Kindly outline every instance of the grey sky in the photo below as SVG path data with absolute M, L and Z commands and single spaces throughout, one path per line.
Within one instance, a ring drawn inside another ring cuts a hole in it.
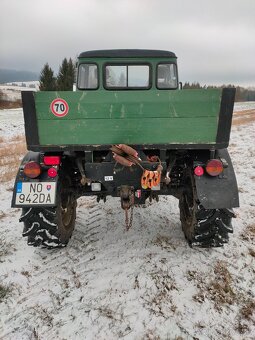
M 10 68 L 22 70 L 40 71 L 45 62 L 49 62 L 50 66 L 57 72 L 59 65 L 64 57 L 75 57 L 82 51 L 94 49 L 133 48 L 166 49 L 175 52 L 178 58 L 180 81 L 199 81 L 203 83 L 229 83 L 255 86 L 255 0 L 180 0 L 176 1 L 166 0 L 29 0 L 0 0 L 0 68 Z

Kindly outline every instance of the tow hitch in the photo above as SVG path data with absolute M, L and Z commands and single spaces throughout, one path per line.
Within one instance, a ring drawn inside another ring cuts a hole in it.
M 128 230 L 131 228 L 133 220 L 133 213 L 135 197 L 134 194 L 134 188 L 131 186 L 124 185 L 118 188 L 118 193 L 121 199 L 121 206 L 122 208 L 125 212 L 125 219 L 126 229 Z M 131 210 L 130 214 L 130 218 L 129 219 L 128 212 L 129 208 Z

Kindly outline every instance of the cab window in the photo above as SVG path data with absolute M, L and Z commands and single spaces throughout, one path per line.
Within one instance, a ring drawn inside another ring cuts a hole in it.
M 150 69 L 149 65 L 106 65 L 105 70 L 105 79 L 104 84 L 107 89 L 116 89 L 114 88 L 123 89 L 142 89 L 140 88 L 146 89 L 150 87 Z
M 166 64 L 159 64 L 157 67 L 157 88 L 160 89 L 176 89 L 178 85 L 177 78 L 177 69 L 176 64 L 170 63 Z
M 78 78 L 77 82 L 79 90 L 80 89 L 97 89 L 99 84 L 98 81 L 98 68 L 96 64 L 81 64 L 79 65 L 78 74 Z

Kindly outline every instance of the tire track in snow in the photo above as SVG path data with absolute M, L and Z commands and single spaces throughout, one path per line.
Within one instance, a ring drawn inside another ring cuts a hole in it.
M 11 324 L 20 325 L 19 329 L 27 329 L 27 322 L 33 322 L 36 327 L 40 327 L 38 318 L 36 315 L 41 313 L 40 304 L 40 297 L 44 297 L 47 302 L 47 309 L 42 312 L 52 314 L 71 306 L 80 299 L 75 295 L 70 301 L 65 301 L 68 297 L 72 289 L 79 289 L 79 285 L 86 283 L 86 273 L 80 274 L 88 265 L 98 252 L 97 245 L 100 235 L 103 235 L 105 227 L 105 222 L 102 217 L 104 212 L 99 204 L 94 207 L 95 199 L 88 199 L 83 206 L 78 206 L 75 230 L 67 248 L 54 250 L 40 249 L 35 249 L 34 254 L 34 259 L 39 264 L 38 269 L 32 278 L 27 278 L 27 287 L 23 289 L 21 294 L 17 301 L 17 305 L 22 305 L 22 309 L 18 308 L 12 311 L 6 321 L 7 324 Z M 35 316 L 25 322 L 25 320 L 31 311 L 35 311 Z M 58 299 L 63 301 L 60 303 L 55 303 Z M 91 273 L 91 269 L 86 271 Z M 7 331 L 6 335 L 11 334 Z M 62 288 L 66 285 L 66 289 Z M 53 289 L 48 287 L 56 287 Z

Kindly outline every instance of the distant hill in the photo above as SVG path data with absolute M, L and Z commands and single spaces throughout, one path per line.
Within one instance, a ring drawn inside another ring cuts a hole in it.
M 39 80 L 39 74 L 37 73 L 32 72 L 28 71 L 20 71 L 8 69 L 0 69 L 0 84 L 3 83 L 17 82 L 34 81 Z

